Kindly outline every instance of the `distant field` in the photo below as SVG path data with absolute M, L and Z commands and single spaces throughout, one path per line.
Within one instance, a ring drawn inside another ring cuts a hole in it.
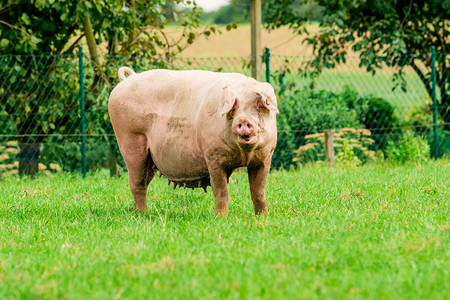
M 129 210 L 131 195 L 126 177 L 111 179 L 101 172 L 83 179 L 68 173 L 24 181 L 13 177 L 0 180 L 0 299 L 213 299 L 447 299 L 450 288 L 449 233 L 450 166 L 448 161 L 440 160 L 418 165 L 399 166 L 372 165 L 351 169 L 304 168 L 294 171 L 275 171 L 269 176 L 267 193 L 270 216 L 266 217 L 253 216 L 246 173 L 233 174 L 230 186 L 230 215 L 226 218 L 214 217 L 214 204 L 211 191 L 172 190 L 163 178 L 153 180 L 149 192 L 149 214 L 138 214 Z
M 399 88 L 392 90 L 393 85 L 392 78 L 392 73 L 384 72 L 379 72 L 374 76 L 371 74 L 358 69 L 354 70 L 343 71 L 331 70 L 326 70 L 316 79 L 316 88 L 336 92 L 342 92 L 346 86 L 358 92 L 358 94 L 367 96 L 371 95 L 385 99 L 396 107 L 399 115 L 403 116 L 408 113 L 411 106 L 419 106 L 431 101 L 423 84 L 415 73 L 409 71 L 405 75 L 405 79 L 407 83 L 407 88 L 406 93 Z M 296 82 L 299 87 L 308 85 L 311 81 L 298 77 L 294 74 L 286 76 L 286 82 Z
M 222 34 L 211 35 L 208 39 L 201 37 L 190 46 L 183 51 L 182 57 L 220 57 L 225 56 L 229 57 L 238 56 L 250 56 L 250 24 L 240 24 L 238 28 L 227 32 L 224 27 L 221 28 Z M 270 47 L 272 54 L 287 55 L 307 55 L 311 53 L 302 43 L 303 37 L 296 34 L 287 28 L 281 28 L 270 32 L 266 30 L 262 30 L 262 47 Z M 172 28 L 170 33 L 174 36 L 182 30 L 178 28 Z M 311 31 L 317 30 L 315 25 L 311 25 Z

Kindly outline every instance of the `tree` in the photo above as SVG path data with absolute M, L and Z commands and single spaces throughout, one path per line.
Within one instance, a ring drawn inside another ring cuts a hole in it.
M 9 119 L 8 124 L 15 123 L 19 141 L 19 173 L 32 175 L 37 172 L 41 143 L 50 133 L 77 133 L 79 128 L 69 125 L 78 121 L 77 64 L 75 54 L 82 38 L 86 37 L 95 73 L 88 88 L 89 97 L 85 109 L 98 109 L 98 97 L 104 89 L 111 90 L 113 75 L 107 66 L 117 60 L 117 56 L 125 56 L 130 60 L 140 60 L 162 54 L 168 61 L 195 40 L 198 35 L 204 34 L 208 35 L 215 32 L 214 26 L 199 30 L 199 21 L 202 11 L 195 6 L 184 10 L 174 10 L 174 4 L 189 2 L 184 0 L 129 0 L 53 1 L 31 0 L 3 0 L 0 9 L 0 53 L 9 55 L 0 56 L 1 67 L 0 76 L 0 112 L 5 112 L 3 117 Z M 169 23 L 168 14 L 184 28 L 179 37 L 172 41 L 165 32 L 165 27 Z
M 202 16 L 202 20 L 212 23 L 217 24 L 228 24 L 232 22 L 235 23 L 239 22 L 240 23 L 250 23 L 250 0 L 235 0 L 227 5 L 220 7 L 218 10 L 206 13 Z
M 445 129 L 450 131 L 450 113 L 449 109 L 450 101 L 449 88 L 450 74 L 448 70 L 450 61 L 448 57 L 449 47 L 450 13 L 450 0 L 427 0 L 423 1 L 405 0 L 384 1 L 380 0 L 369 1 L 365 0 L 298 0 L 294 1 L 284 0 L 265 0 L 263 4 L 265 9 L 265 20 L 267 28 L 275 28 L 287 25 L 299 33 L 307 32 L 306 23 L 318 13 L 322 15 L 320 22 L 320 29 L 315 35 L 309 35 L 305 42 L 312 45 L 315 57 L 310 66 L 319 71 L 323 68 L 331 68 L 344 61 L 349 50 L 359 53 L 361 66 L 374 73 L 384 65 L 395 67 L 397 71 L 394 77 L 394 87 L 407 88 L 403 76 L 403 71 L 406 66 L 411 66 L 420 78 L 431 97 L 432 91 L 430 57 L 430 49 L 434 45 L 438 54 L 436 58 L 437 84 L 440 90 L 440 98 L 439 113 L 445 124 Z M 307 7 L 311 8 L 298 14 L 298 6 Z M 317 11 L 317 5 L 322 8 Z

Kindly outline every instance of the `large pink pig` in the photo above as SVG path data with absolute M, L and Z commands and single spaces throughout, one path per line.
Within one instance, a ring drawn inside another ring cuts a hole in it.
M 216 214 L 227 214 L 229 201 L 228 182 L 233 170 L 240 167 L 247 167 L 251 194 L 256 214 L 267 214 L 265 188 L 273 153 L 277 140 L 276 116 L 278 112 L 276 98 L 272 86 L 237 73 L 217 73 L 205 71 L 186 71 L 152 70 L 137 74 L 129 68 L 123 67 L 118 71 L 121 82 L 113 89 L 109 99 L 109 113 L 119 146 L 129 172 L 129 182 L 134 199 L 134 207 L 138 210 L 145 210 L 147 206 L 146 194 L 149 183 L 158 171 L 176 186 L 194 188 L 211 186 L 215 200 Z

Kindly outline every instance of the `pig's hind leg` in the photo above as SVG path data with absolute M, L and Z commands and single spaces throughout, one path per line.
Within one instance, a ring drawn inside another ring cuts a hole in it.
M 133 135 L 125 137 L 125 141 L 122 141 L 120 149 L 128 169 L 130 187 L 134 200 L 134 208 L 140 211 L 147 210 L 147 198 L 146 200 L 148 185 L 153 178 L 157 171 L 157 169 L 152 159 L 148 146 L 146 136 L 142 135 Z

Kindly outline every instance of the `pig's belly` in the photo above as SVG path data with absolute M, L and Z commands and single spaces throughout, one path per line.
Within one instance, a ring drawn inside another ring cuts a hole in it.
M 209 185 L 209 174 L 204 156 L 202 152 L 199 148 L 195 137 L 180 133 L 176 134 L 168 132 L 160 137 L 148 137 L 149 146 L 153 161 L 160 172 L 170 180 L 182 186 L 189 187 L 204 187 Z

